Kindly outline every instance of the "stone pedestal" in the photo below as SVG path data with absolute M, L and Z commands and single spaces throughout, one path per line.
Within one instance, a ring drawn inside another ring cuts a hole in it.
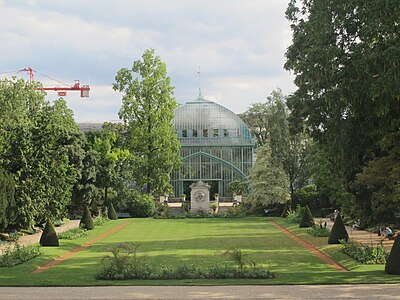
M 210 211 L 210 191 L 209 193 L 210 186 L 207 184 L 201 181 L 198 182 L 191 185 L 190 184 L 191 192 L 191 212 L 197 212 L 202 211 L 206 212 Z

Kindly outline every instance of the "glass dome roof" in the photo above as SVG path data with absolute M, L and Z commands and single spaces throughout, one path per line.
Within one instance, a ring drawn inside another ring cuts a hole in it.
M 200 93 L 196 99 L 179 106 L 175 110 L 174 125 L 179 139 L 182 146 L 189 145 L 254 145 L 254 141 L 247 126 L 235 113 L 224 107 L 211 101 L 204 99 Z

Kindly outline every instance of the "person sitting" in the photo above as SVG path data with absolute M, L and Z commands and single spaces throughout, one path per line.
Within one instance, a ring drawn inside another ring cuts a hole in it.
M 385 237 L 388 239 L 394 238 L 393 237 L 393 231 L 389 228 L 391 227 L 386 227 L 385 233 Z
M 356 229 L 361 229 L 361 220 L 359 219 L 355 221 L 354 220 L 353 229 L 358 230 Z

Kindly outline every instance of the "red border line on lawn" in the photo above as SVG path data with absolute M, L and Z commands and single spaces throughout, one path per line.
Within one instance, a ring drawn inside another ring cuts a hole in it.
M 273 221 L 269 221 L 272 225 L 282 232 L 288 237 L 295 241 L 302 246 L 331 266 L 335 269 L 341 272 L 347 272 L 348 270 L 335 261 L 327 255 L 320 251 L 318 249 L 301 239 L 285 228 L 277 223 Z
M 33 271 L 31 272 L 34 273 L 39 273 L 43 272 L 51 267 L 52 267 L 67 259 L 68 259 L 74 255 L 78 252 L 83 250 L 89 247 L 95 243 L 113 234 L 129 224 L 131 223 L 129 221 L 121 224 L 112 229 L 109 230 L 97 237 L 89 241 L 82 245 L 77 247 L 61 256 L 39 267 Z

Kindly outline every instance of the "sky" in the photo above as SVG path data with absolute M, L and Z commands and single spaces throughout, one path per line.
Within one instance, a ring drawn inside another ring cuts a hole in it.
M 28 80 L 26 72 L 16 72 L 28 66 L 35 70 L 35 79 L 50 87 L 61 85 L 49 77 L 71 85 L 78 79 L 83 84 L 90 84 L 90 98 L 80 98 L 79 92 L 69 92 L 65 98 L 74 115 L 77 122 L 93 122 L 116 121 L 122 101 L 122 95 L 111 88 L 119 68 L 131 68 L 134 61 L 140 59 L 145 50 L 152 48 L 165 64 L 174 89 L 174 95 L 178 103 L 184 103 L 197 97 L 200 85 L 203 97 L 222 105 L 236 113 L 244 112 L 252 103 L 263 102 L 274 89 L 281 88 L 284 94 L 291 94 L 295 89 L 293 82 L 294 76 L 283 68 L 286 50 L 291 42 L 290 26 L 284 15 L 288 0 L 112 0 L 0 0 L 0 78 L 13 75 Z M 47 97 L 49 101 L 57 98 L 57 92 L 49 91 Z M 200 67 L 200 79 L 198 73 Z

